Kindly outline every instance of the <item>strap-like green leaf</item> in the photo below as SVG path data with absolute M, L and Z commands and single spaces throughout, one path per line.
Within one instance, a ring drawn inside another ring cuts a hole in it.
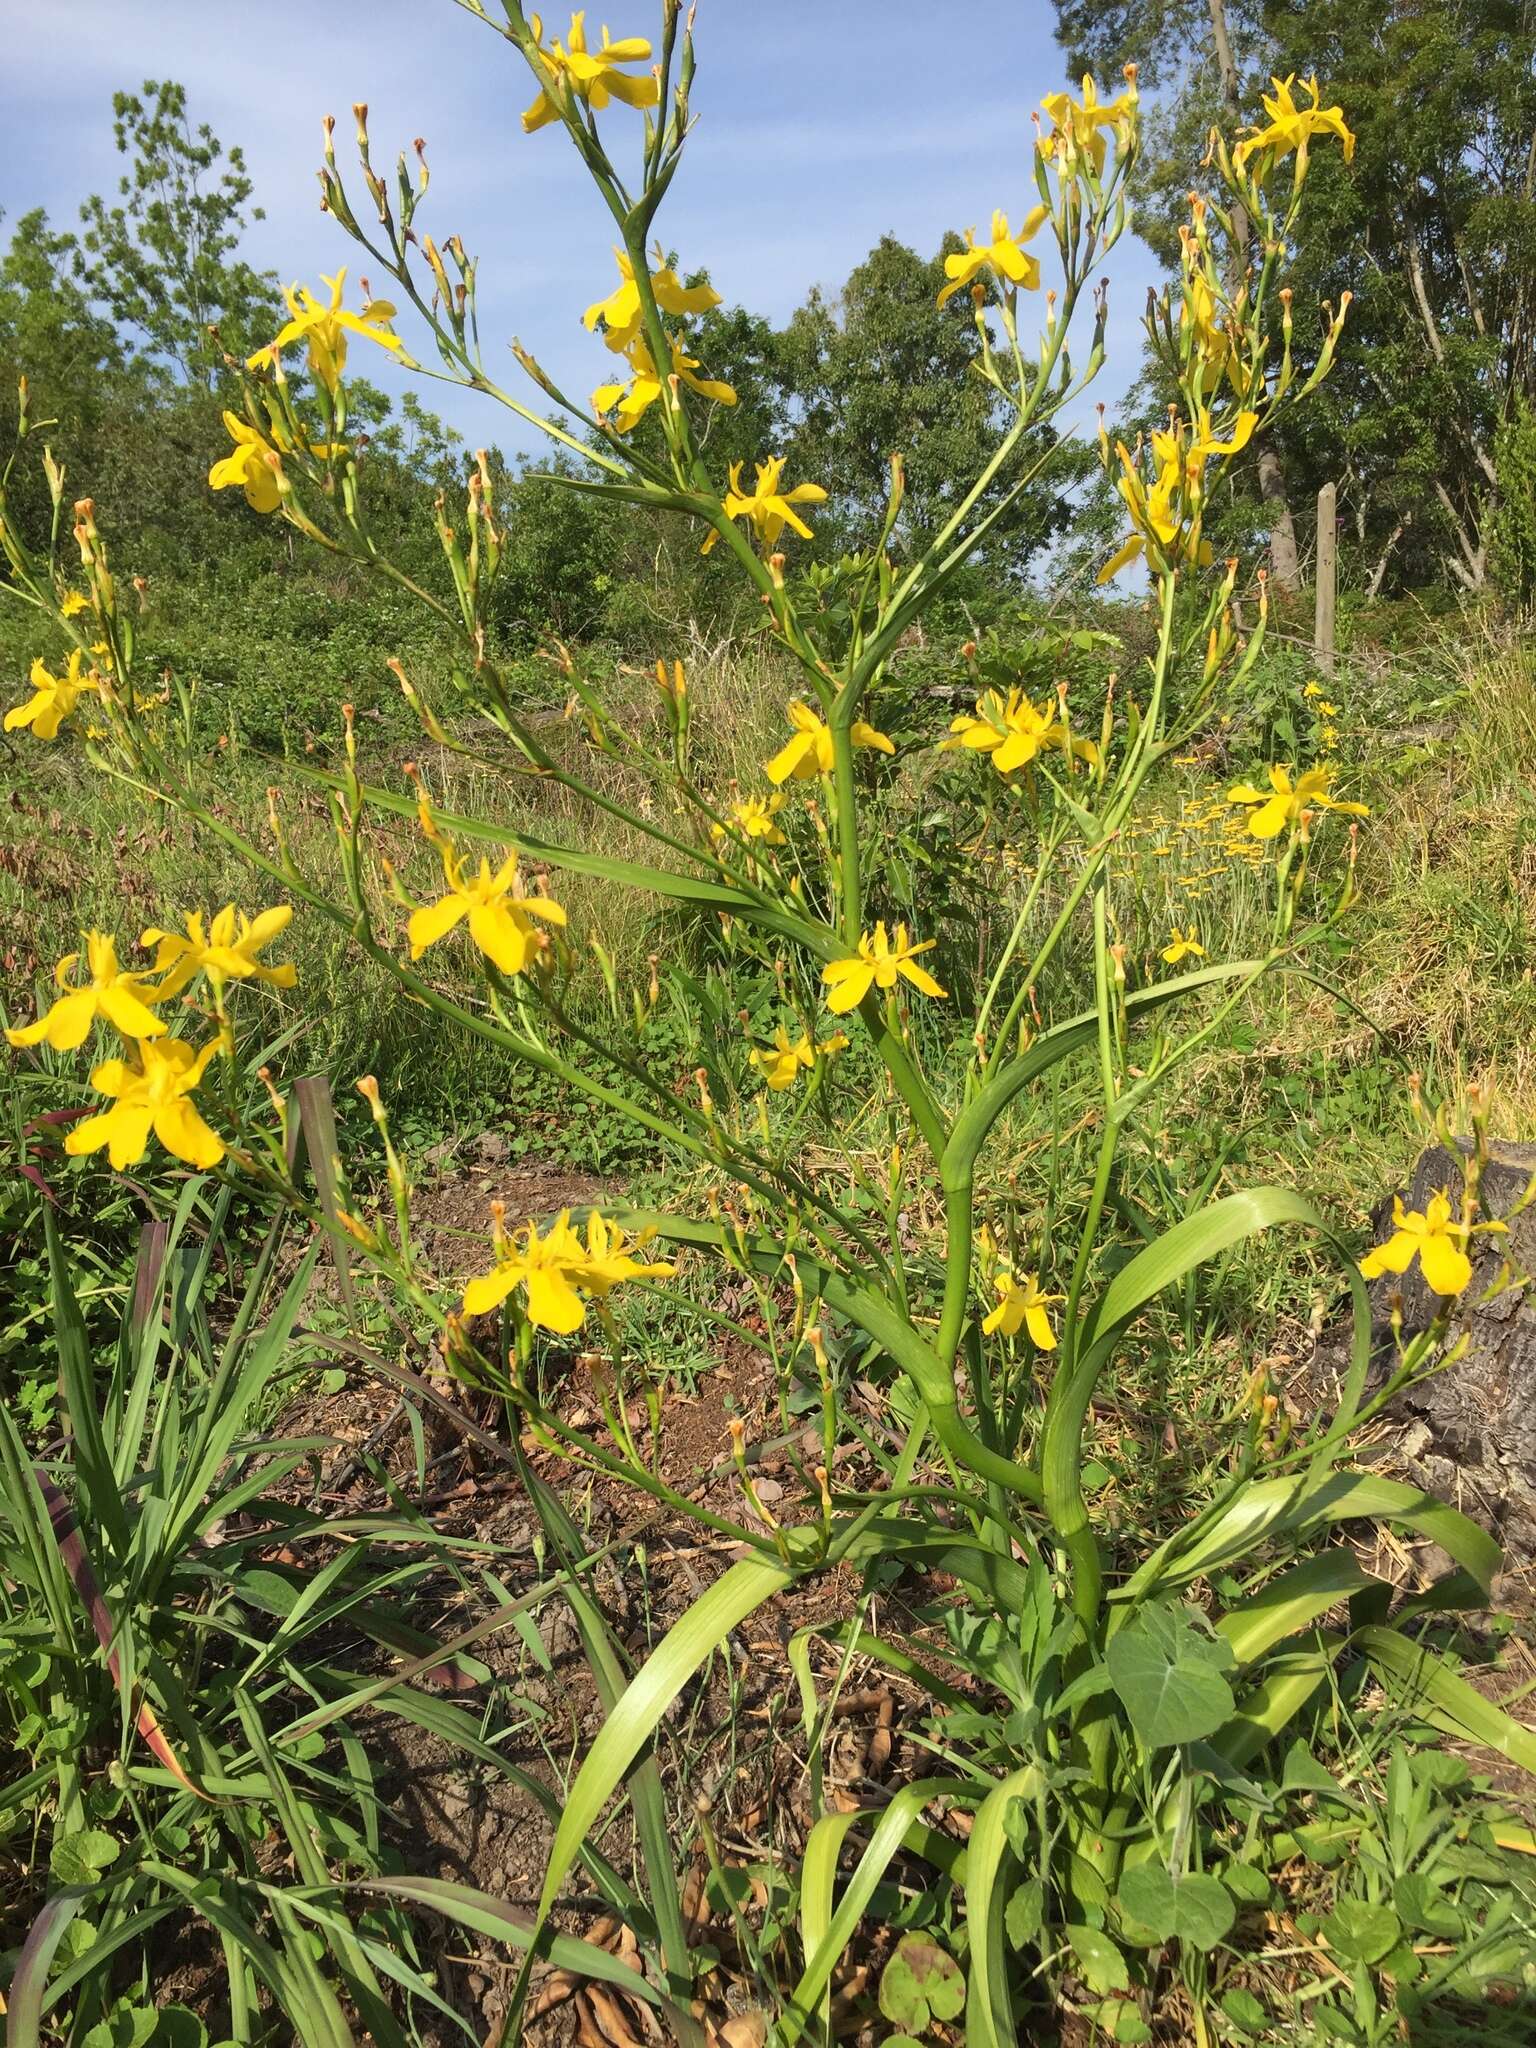
M 1481 1695 L 1431 1650 L 1389 1627 L 1371 1626 L 1358 1630 L 1352 1641 L 1413 1714 L 1453 1736 L 1497 1751 L 1536 1776 L 1536 1733 L 1516 1722 L 1506 1710 Z
M 643 1664 L 605 1722 L 573 1783 L 550 1855 L 538 1909 L 538 1925 L 543 1925 L 578 1852 L 604 1807 L 670 1705 L 703 1662 L 747 1615 L 791 1581 L 792 1569 L 776 1560 L 749 1558 L 735 1563 L 687 1610 Z
M 897 1851 L 917 1831 L 928 1836 L 918 1819 L 923 1807 L 939 1797 L 975 1799 L 978 1787 L 964 1780 L 927 1780 L 903 1787 L 884 1809 L 825 1815 L 812 1829 L 801 1864 L 801 1927 L 805 1964 L 776 2030 L 783 2048 L 793 2048 L 818 2008 L 825 2018 L 831 1972 L 848 1946 L 876 1888 Z M 846 1836 L 854 1826 L 874 1822 L 870 1840 L 834 1911 L 832 1902 L 837 1864 Z
M 1250 1665 L 1284 1639 L 1312 1625 L 1336 1605 L 1364 1589 L 1383 1583 L 1364 1572 L 1352 1550 L 1335 1546 L 1277 1576 L 1256 1592 L 1245 1596 L 1240 1606 L 1217 1621 L 1217 1633 L 1226 1639 L 1240 1665 Z
M 1004 1952 L 1004 1908 L 1007 1901 L 998 1879 L 1010 1847 L 1005 1823 L 1012 1804 L 1035 1796 L 1041 1773 L 1032 1765 L 1011 1774 L 991 1791 L 977 1813 L 967 1849 L 965 1868 L 966 1910 L 970 1939 L 970 1973 L 966 2014 L 967 2048 L 1012 2048 L 1017 2039 L 1010 2006 Z
M 1239 1494 L 1184 1547 L 1176 1541 L 1152 1558 L 1121 1588 L 1118 1597 L 1135 1602 L 1154 1592 L 1182 1586 L 1246 1555 L 1265 1542 L 1278 1539 L 1303 1540 L 1350 1519 L 1375 1519 L 1409 1526 L 1442 1547 L 1475 1578 L 1486 1594 L 1502 1557 L 1498 1544 L 1470 1519 L 1423 1492 L 1379 1475 L 1342 1471 L 1317 1479 L 1304 1475 L 1255 1482 Z

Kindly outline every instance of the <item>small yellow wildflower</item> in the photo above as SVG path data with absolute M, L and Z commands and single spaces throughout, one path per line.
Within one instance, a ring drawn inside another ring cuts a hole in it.
M 1288 768 L 1278 765 L 1269 768 L 1270 794 L 1245 783 L 1234 786 L 1228 793 L 1228 803 L 1250 807 L 1248 830 L 1256 839 L 1272 839 L 1298 820 L 1305 809 L 1335 811 L 1364 817 L 1370 815 L 1368 807 L 1360 803 L 1335 799 L 1329 794 L 1333 771 L 1326 763 L 1303 772 L 1293 784 Z
M 32 661 L 29 678 L 34 694 L 32 698 L 7 710 L 2 727 L 6 732 L 29 726 L 37 738 L 48 742 L 56 738 L 63 722 L 73 714 L 81 696 L 96 692 L 99 686 L 94 674 L 82 674 L 83 655 L 79 649 L 71 650 L 64 675 L 56 676 L 50 672 L 40 657 Z
M 796 734 L 766 766 L 764 771 L 771 782 L 779 786 L 788 779 L 807 780 L 819 774 L 832 774 L 835 758 L 831 729 L 805 701 L 796 699 L 787 706 L 787 714 Z M 857 719 L 850 728 L 850 739 L 854 747 L 894 754 L 894 742 L 865 721 Z
M 744 493 L 741 482 L 742 462 L 730 464 L 728 491 L 723 502 L 726 519 L 748 518 L 761 542 L 770 547 L 778 541 L 786 525 L 803 539 L 812 539 L 813 532 L 792 509 L 799 503 L 825 503 L 828 494 L 823 486 L 804 482 L 785 492 L 780 489 L 785 458 L 777 457 L 756 465 L 756 480 L 752 493 Z M 701 553 L 709 553 L 720 535 L 712 530 L 701 548 Z
M 1122 472 L 1117 484 L 1134 529 L 1098 574 L 1097 581 L 1103 583 L 1144 553 L 1155 567 L 1169 560 L 1207 564 L 1211 558 L 1210 543 L 1201 537 L 1204 468 L 1211 455 L 1230 457 L 1248 445 L 1259 416 L 1248 409 L 1237 413 L 1226 441 L 1219 440 L 1208 412 L 1201 410 L 1191 435 L 1183 427 L 1153 432 L 1149 440 L 1155 476 L 1146 484 L 1138 460 L 1121 442 L 1115 445 Z
M 567 920 L 563 907 L 544 895 L 519 895 L 518 857 L 515 852 L 493 876 L 487 860 L 482 858 L 476 878 L 466 881 L 459 859 L 445 841 L 440 849 L 448 891 L 437 903 L 414 910 L 406 927 L 413 961 L 467 918 L 470 936 L 476 947 L 506 975 L 517 976 L 547 941 L 530 920 L 535 919 L 563 928 Z
M 1173 965 L 1190 956 L 1204 958 L 1207 951 L 1199 940 L 1197 926 L 1191 925 L 1186 932 L 1176 925 L 1171 929 L 1171 943 L 1160 954 L 1165 963 Z
M 1383 1273 L 1404 1274 L 1417 1256 L 1424 1281 L 1436 1294 L 1454 1296 L 1465 1290 L 1473 1275 L 1466 1249 L 1468 1226 L 1454 1219 L 1447 1191 L 1432 1195 L 1424 1212 L 1405 1210 L 1401 1197 L 1394 1196 L 1393 1232 L 1386 1242 L 1369 1252 L 1360 1262 L 1360 1274 L 1371 1280 Z
M 316 380 L 334 394 L 346 362 L 348 333 L 357 334 L 400 356 L 408 364 L 401 340 L 387 326 L 395 316 L 395 307 L 387 301 L 370 301 L 357 314 L 344 310 L 341 303 L 346 273 L 345 267 L 334 276 L 321 278 L 331 291 L 330 305 L 323 305 L 305 286 L 288 287 L 284 294 L 291 317 L 271 343 L 248 357 L 248 367 L 255 368 L 273 360 L 283 349 L 301 340 L 307 342 L 309 369 Z
M 911 944 L 905 923 L 896 924 L 893 938 L 882 921 L 877 923 L 873 935 L 861 935 L 857 955 L 831 962 L 823 969 L 821 979 L 827 987 L 827 1006 L 836 1014 L 844 1014 L 856 1008 L 873 987 L 891 992 L 901 976 L 925 996 L 944 998 L 947 993 L 925 970 L 915 964 L 916 956 L 932 948 L 937 942 L 931 939 Z
M 1298 108 L 1292 89 L 1297 83 L 1294 73 L 1283 80 L 1272 77 L 1273 94 L 1262 96 L 1262 104 L 1270 125 L 1259 128 L 1235 147 L 1234 162 L 1244 169 L 1252 157 L 1259 153 L 1273 161 L 1293 152 L 1305 150 L 1311 136 L 1332 133 L 1341 140 L 1345 162 L 1352 161 L 1356 139 L 1346 125 L 1340 106 L 1324 108 L 1320 105 L 1320 91 L 1315 75 L 1300 80 L 1301 88 L 1310 93 L 1311 105 Z
M 633 1278 L 664 1277 L 674 1270 L 670 1264 L 638 1262 L 632 1255 L 643 1239 L 631 1246 L 618 1228 L 595 1213 L 588 1217 L 585 1242 L 571 1223 L 569 1210 L 563 1210 L 542 1239 L 532 1219 L 517 1236 L 505 1235 L 497 1224 L 495 1264 L 490 1272 L 471 1280 L 464 1291 L 463 1308 L 465 1315 L 482 1315 L 494 1310 L 521 1285 L 528 1319 L 534 1327 L 568 1335 L 582 1326 L 587 1311 L 578 1287 L 602 1300 L 614 1285 Z
M 941 750 L 963 749 L 988 753 L 997 771 L 1005 777 L 1049 750 L 1067 750 L 1068 730 L 1061 722 L 1055 705 L 1048 699 L 1037 708 L 1020 688 L 1012 688 L 1005 699 L 1000 691 L 990 689 L 978 699 L 974 715 L 960 714 L 951 721 L 950 736 L 939 742 Z M 1093 764 L 1098 760 L 1098 747 L 1087 739 L 1072 737 L 1070 744 L 1072 754 Z
M 89 600 L 85 594 L 71 590 L 64 595 L 60 602 L 59 610 L 62 617 L 67 618 L 75 616 L 87 607 Z
M 589 333 L 602 321 L 606 345 L 615 352 L 624 352 L 641 332 L 643 321 L 640 293 L 635 281 L 633 263 L 627 253 L 615 247 L 614 253 L 623 281 L 607 298 L 589 305 L 582 320 Z M 676 316 L 704 313 L 721 303 L 720 294 L 707 284 L 691 287 L 683 286 L 670 266 L 651 273 L 652 294 L 660 312 Z
M 218 989 L 227 980 L 257 979 L 277 988 L 293 988 L 298 975 L 292 962 L 271 966 L 259 960 L 256 955 L 285 929 L 293 916 L 291 905 L 278 905 L 251 919 L 230 903 L 212 916 L 206 931 L 201 911 L 186 914 L 184 935 L 153 926 L 143 931 L 140 945 L 158 948 L 153 970 L 165 976 L 156 993 L 161 1001 L 180 993 L 201 973 Z
M 1067 91 L 1044 95 L 1041 106 L 1053 125 L 1050 133 L 1041 139 L 1040 149 L 1048 158 L 1060 154 L 1069 162 L 1075 156 L 1086 156 L 1092 161 L 1096 174 L 1103 171 L 1107 148 L 1101 129 L 1111 126 L 1121 142 L 1127 136 L 1136 106 L 1134 91 L 1124 92 L 1113 101 L 1100 103 L 1093 77 L 1085 74 L 1082 80 L 1082 103 L 1075 102 Z
M 999 1333 L 1012 1338 L 1024 1326 L 1034 1346 L 1043 1351 L 1053 1350 L 1058 1342 L 1047 1311 L 1048 1306 L 1061 1302 L 1065 1296 L 1041 1292 L 1032 1273 L 1016 1279 L 1012 1272 L 1005 1269 L 997 1274 L 995 1284 L 1000 1299 L 997 1305 L 983 1320 L 982 1329 L 988 1335 Z
M 615 382 L 603 385 L 592 393 L 593 412 L 600 418 L 612 411 L 614 427 L 621 433 L 629 433 L 663 392 L 664 382 L 642 337 L 636 336 L 626 352 L 633 374 L 628 384 Z M 698 376 L 699 360 L 686 354 L 679 342 L 673 339 L 671 371 L 683 385 L 707 399 L 731 407 L 737 403 L 737 392 L 726 383 Z
M 714 822 L 710 828 L 711 836 L 718 842 L 725 840 L 734 828 L 735 833 L 749 841 L 760 841 L 769 846 L 785 844 L 785 835 L 775 821 L 787 798 L 784 791 L 778 790 L 766 799 L 754 796 L 742 799 L 731 805 L 726 822 Z
M 116 1101 L 114 1107 L 75 1124 L 64 1140 L 64 1150 L 72 1156 L 84 1156 L 106 1145 L 111 1166 L 119 1171 L 144 1157 L 151 1131 L 170 1154 L 201 1170 L 214 1166 L 224 1155 L 226 1147 L 189 1100 L 211 1058 L 228 1047 L 222 1035 L 206 1043 L 199 1052 L 180 1039 L 145 1040 L 137 1045 L 137 1066 L 115 1057 L 100 1063 L 91 1074 L 91 1087 Z
M 973 228 L 965 231 L 966 249 L 945 256 L 946 283 L 938 295 L 937 305 L 941 307 L 953 296 L 967 286 L 984 271 L 990 271 L 1009 288 L 1039 289 L 1040 262 L 1023 248 L 1049 216 L 1049 209 L 1041 204 L 1027 214 L 1016 236 L 1010 233 L 1005 212 L 993 211 L 990 242 L 977 245 Z
M 598 112 L 605 108 L 611 98 L 642 110 L 659 103 L 660 81 L 653 75 L 628 76 L 616 67 L 649 62 L 652 53 L 650 42 L 640 37 L 611 42 L 605 25 L 600 48 L 592 52 L 587 48 L 584 10 L 573 12 L 565 46 L 557 39 L 537 50 L 537 58 L 549 81 L 520 119 L 525 133 L 531 133 L 560 117 L 559 94 L 567 89 Z M 536 44 L 543 45 L 543 23 L 537 14 L 528 18 Z
M 24 1047 L 45 1042 L 57 1051 L 69 1051 L 83 1044 L 98 1016 L 115 1026 L 125 1037 L 135 1041 L 163 1034 L 167 1028 L 148 1006 L 164 999 L 164 990 L 147 986 L 142 974 L 120 969 L 113 937 L 93 929 L 85 935 L 89 982 L 76 986 L 71 976 L 81 957 L 78 952 L 66 955 L 55 967 L 55 985 L 64 993 L 31 1025 L 6 1031 L 11 1046 Z
M 813 1042 L 808 1033 L 802 1033 L 798 1040 L 791 1042 L 786 1028 L 782 1025 L 776 1028 L 773 1046 L 752 1050 L 750 1059 L 763 1075 L 769 1089 L 780 1093 L 792 1087 L 802 1069 L 812 1069 L 818 1056 L 835 1054 L 846 1048 L 849 1042 L 845 1034 L 838 1032 L 826 1040 Z

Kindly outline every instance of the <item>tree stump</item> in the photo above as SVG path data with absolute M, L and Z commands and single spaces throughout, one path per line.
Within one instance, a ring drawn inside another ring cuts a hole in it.
M 1510 1223 L 1509 1233 L 1475 1237 L 1469 1247 L 1475 1273 L 1451 1318 L 1446 1350 L 1465 1337 L 1466 1349 L 1456 1361 L 1399 1396 L 1391 1411 L 1404 1430 L 1399 1452 L 1418 1484 L 1469 1514 L 1501 1539 L 1508 1567 L 1536 1560 L 1536 1279 L 1536 1209 L 1535 1205 Z M 1440 1305 L 1415 1266 L 1405 1276 L 1383 1275 L 1371 1284 L 1373 1354 L 1378 1385 L 1394 1364 L 1392 1304 L 1400 1296 L 1404 1341 L 1429 1327 Z M 1500 1219 L 1515 1205 L 1536 1170 L 1536 1145 L 1494 1144 L 1481 1183 L 1482 1216 Z M 1406 1208 L 1423 1211 L 1434 1193 L 1446 1189 L 1455 1209 L 1461 1200 L 1464 1152 L 1435 1146 L 1422 1155 L 1402 1196 Z M 1507 1258 L 1514 1278 L 1494 1299 L 1481 1301 Z M 1377 1242 L 1390 1232 L 1393 1202 L 1389 1196 L 1376 1212 Z

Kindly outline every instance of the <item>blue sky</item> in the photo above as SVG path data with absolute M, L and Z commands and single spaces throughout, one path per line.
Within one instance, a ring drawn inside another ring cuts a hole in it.
M 41 204 L 57 226 L 73 226 L 80 197 L 117 184 L 109 102 L 114 89 L 169 75 L 186 84 L 193 116 L 244 149 L 267 218 L 252 228 L 246 252 L 255 263 L 312 284 L 358 252 L 316 206 L 321 115 L 336 113 L 338 155 L 346 168 L 352 101 L 368 101 L 375 165 L 385 169 L 416 134 L 426 137 L 433 187 L 418 223 L 441 240 L 457 229 L 479 259 L 481 333 L 491 374 L 539 406 L 500 341 L 514 334 L 578 394 L 607 376 L 611 357 L 579 327 L 580 311 L 615 282 L 609 221 L 558 130 L 523 137 L 518 120 L 533 91 L 516 51 L 449 0 L 114 0 L 0 1 L 9 58 L 0 81 L 0 202 L 8 221 Z M 1030 108 L 1064 79 L 1049 0 L 776 0 L 698 0 L 697 128 L 657 226 L 685 267 L 706 266 L 726 299 L 783 319 L 815 284 L 833 289 L 887 230 L 929 253 L 947 228 L 986 224 L 995 205 L 1017 217 L 1032 200 Z M 1105 266 L 1111 281 L 1110 361 L 1090 394 L 1113 405 L 1137 371 L 1140 310 L 1155 267 L 1129 231 Z M 410 382 L 471 441 L 528 446 L 519 424 L 486 399 L 388 372 L 382 351 L 368 351 L 368 374 L 387 386 Z M 619 35 L 654 33 L 655 0 L 611 0 L 588 17 Z M 615 155 L 638 143 L 640 116 L 612 108 Z

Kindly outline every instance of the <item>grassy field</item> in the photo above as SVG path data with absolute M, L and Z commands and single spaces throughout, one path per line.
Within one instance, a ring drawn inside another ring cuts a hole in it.
M 249 1439 L 220 1481 L 236 1486 L 257 1443 L 285 1475 L 262 1499 L 288 1533 L 276 1564 L 220 1563 L 234 1592 L 205 1605 L 196 1551 L 177 1556 L 157 1629 L 173 1644 L 188 1612 L 246 1644 L 279 1612 L 286 1667 L 330 1671 L 318 1697 L 349 1720 L 345 1800 L 297 1752 L 268 1762 L 296 1879 L 315 1887 L 348 1861 L 403 1888 L 390 1908 L 325 1941 L 350 2003 L 389 2037 L 377 1955 L 394 1953 L 414 2038 L 439 2041 L 427 1986 L 482 2026 L 502 2009 L 455 1957 L 491 1955 L 473 1903 L 457 1937 L 424 1945 L 404 1909 L 433 1871 L 526 1908 L 596 1722 L 586 1684 L 561 1678 L 560 1632 L 521 1624 L 515 1647 L 458 1652 L 445 1695 L 399 1688 L 414 1734 L 397 1752 L 353 1701 L 356 1688 L 454 1634 L 463 1613 L 528 1593 L 519 1558 L 603 1543 L 634 1515 L 599 1472 L 522 1465 L 520 1485 L 559 1489 L 521 1524 L 493 1399 L 450 1389 L 430 1326 L 373 1288 L 351 1304 L 325 1281 L 295 1342 L 270 1286 L 300 1255 L 262 1251 L 262 1209 L 164 1178 L 138 1190 L 50 1155 L 88 1343 L 135 1357 L 130 1288 L 146 1205 L 219 1250 L 163 1336 L 148 1413 L 161 1449 L 234 1386 Z M 1121 1152 L 1115 1241 L 1261 1180 L 1307 1193 L 1355 1244 L 1425 1143 L 1408 1076 L 1459 1125 L 1471 1084 L 1496 1090 L 1495 1130 L 1520 1139 L 1536 1114 L 1531 941 L 1536 905 L 1536 808 L 1525 769 L 1536 734 L 1536 664 L 1523 644 L 1474 621 L 1424 631 L 1410 653 L 1371 644 L 1368 615 L 1329 685 L 1348 794 L 1365 801 L 1355 902 L 1307 977 L 1265 980 L 1163 1094 Z M 376 1074 L 411 1178 L 416 1246 L 435 1287 L 474 1270 L 491 1199 L 528 1214 L 601 1198 L 718 1213 L 730 1181 L 570 1094 L 404 994 L 332 927 L 302 911 L 284 937 L 298 988 L 267 992 L 261 1015 L 285 1071 L 330 1075 L 361 1202 L 388 1210 L 388 1183 L 353 1081 Z M 911 1783 L 956 1738 L 901 1681 L 837 1645 L 838 1607 L 814 1595 L 749 1628 L 688 1701 L 657 1786 L 717 2041 L 731 2012 L 768 2012 L 794 1974 L 787 1929 L 804 1904 L 793 1871 L 819 1816 Z M 1125 1555 L 1137 1557 L 1225 1483 L 1257 1359 L 1283 1388 L 1338 1309 L 1339 1278 L 1314 1249 L 1239 1244 L 1207 1283 L 1172 1296 L 1088 1427 L 1086 1484 Z M 89 769 L 75 749 L 14 751 L 0 852 L 0 937 L 14 1003 L 95 923 L 127 940 L 193 906 L 281 897 L 209 833 Z M 1113 860 L 1111 903 L 1132 986 L 1152 982 L 1176 927 L 1237 954 L 1262 950 L 1274 908 L 1266 859 L 1235 851 L 1228 787 L 1311 737 L 1306 657 L 1278 640 L 1246 721 L 1217 722 L 1161 771 Z M 653 1428 L 657 1477 L 720 1509 L 734 1490 L 733 1427 L 749 1428 L 760 1513 L 781 1492 L 815 1389 L 773 1347 L 786 1301 L 685 1263 L 676 1283 L 617 1303 L 614 1344 Z M 1301 1946 L 1249 1938 L 1219 1972 L 1197 1947 L 1120 2003 L 1092 1985 L 1093 1941 L 1081 1935 L 1073 2024 L 1116 2039 L 1194 2040 L 1219 1991 L 1228 2040 L 1388 2040 L 1403 2014 L 1364 1961 L 1320 1981 L 1294 1959 L 1368 1905 L 1324 1860 L 1263 1895 Z M 956 798 L 953 762 L 927 746 L 954 708 L 919 661 L 887 694 L 883 715 L 906 750 L 879 799 L 893 897 L 909 888 L 953 905 L 939 960 L 957 983 L 989 960 L 1031 874 L 999 822 Z M 719 937 L 675 908 L 564 875 L 572 931 L 602 939 L 575 968 L 566 998 L 575 1022 L 631 1047 L 686 1091 L 692 1059 L 669 970 L 713 955 Z M 988 1156 L 984 1199 L 1025 1241 L 1046 1245 L 1079 1225 L 1102 1120 L 1093 1076 L 1070 1068 L 1010 1110 Z M 1408 1807 L 1488 1843 L 1512 1810 L 1472 1765 L 1412 1777 L 1413 1716 L 1394 1710 L 1355 1725 L 1359 1697 L 1337 1698 L 1314 1747 L 1358 1799 L 1388 1865 Z M 34 1191 L 13 1178 L 0 1365 L 21 1426 L 48 1441 L 70 1407 L 71 1351 Z M 711 789 L 749 788 L 782 736 L 783 668 L 756 648 L 723 645 L 685 655 Z M 217 768 L 217 814 L 262 840 L 270 782 L 300 871 L 320 875 L 334 855 L 323 790 L 303 773 L 336 762 L 334 747 L 274 759 L 229 725 Z M 872 1065 L 835 1129 L 774 1097 L 757 1113 L 809 1173 L 861 1202 L 889 1168 L 891 1115 Z M 608 1646 L 579 1602 L 575 1627 L 595 1670 L 660 1639 L 703 1585 L 674 1536 L 653 1552 L 646 1524 L 603 1596 L 623 1622 Z M 1486 1852 L 1457 1895 L 1448 2012 L 1489 1979 L 1520 1981 L 1532 1901 Z M 877 1893 L 878 1923 L 839 1962 L 838 1999 L 869 2028 L 874 1983 L 901 1983 L 903 1928 L 927 1928 L 965 1958 L 964 1919 L 922 1917 L 910 1872 Z M 399 790 L 412 752 L 441 813 L 510 805 L 493 766 L 433 756 L 361 721 L 363 776 Z M 54 1881 L 133 1838 L 122 1803 L 95 1779 L 65 1786 L 48 1824 Z M 531 775 L 513 781 L 509 826 L 632 860 L 645 844 Z M 205 1941 L 180 1938 L 173 1970 L 79 2007 L 122 2030 L 144 2001 L 216 2014 Z M 249 1717 L 272 1662 L 265 1651 L 237 1681 L 209 1662 L 200 1757 L 263 1755 Z M 850 1481 L 887 1484 L 894 1396 L 870 1383 L 847 1351 Z M 536 1348 L 538 1397 L 580 1430 L 612 1399 L 598 1355 Z M 36 1158 L 33 1118 L 79 1101 L 78 1063 L 43 1054 L 12 1091 L 14 1164 Z M 657 1817 L 604 1822 L 610 1902 L 655 1869 Z M 406 820 L 381 820 L 377 843 L 410 891 L 430 894 L 435 859 Z M 228 1847 L 182 1799 L 167 1822 L 184 1869 L 228 1872 Z M 1066 949 L 1038 994 L 1052 1017 L 1093 1005 L 1093 957 Z M 894 1227 L 917 1283 L 942 1245 L 942 1217 L 918 1190 Z M 408 1519 L 415 1547 L 369 1532 L 352 1561 L 330 1534 L 347 1501 Z M 421 1375 L 405 1402 L 355 1367 L 357 1342 Z M 553 2041 L 605 2009 L 564 1992 L 526 2038 Z M 292 1608 L 304 1546 L 326 1559 L 335 1600 Z M 574 760 L 583 744 L 550 679 L 539 729 Z M 117 1709 L 100 1682 L 69 1723 L 98 1742 Z M 247 1285 L 262 1345 L 218 1353 Z M 1482 1656 L 1506 1644 L 1497 1690 L 1525 1670 L 1522 1634 L 1478 1636 Z M 621 670 L 609 687 L 645 719 L 656 693 L 648 675 Z M 438 984 L 472 1006 L 482 1000 L 466 960 L 445 955 Z M 784 1758 L 805 1745 L 814 1796 L 782 1790 Z M 560 1924 L 596 1944 L 573 1959 L 577 1982 L 610 1937 L 578 1915 Z M 383 932 L 404 920 L 376 867 L 368 899 Z M 910 1646 L 939 1624 L 892 1585 Z M 916 1014 L 913 1043 L 947 1090 L 943 1048 Z M 482 1815 L 472 1854 L 452 1860 L 462 1802 Z M 29 1823 L 25 1776 L 9 1796 L 14 1854 Z M 624 768 L 599 757 L 597 786 L 633 798 Z M 1517 1997 L 1489 2037 L 1515 2042 L 1527 2016 Z M 259 1914 L 224 1931 L 237 1948 L 261 1939 Z M 13 1949 L 40 1901 L 35 1887 L 18 1900 Z M 1221 1883 L 1245 1899 L 1235 1843 Z M 362 1601 L 371 1557 L 390 1595 Z M 185 1373 L 186 1418 L 160 1405 Z M 1132 651 L 1142 624 L 1134 608 L 1116 621 Z

